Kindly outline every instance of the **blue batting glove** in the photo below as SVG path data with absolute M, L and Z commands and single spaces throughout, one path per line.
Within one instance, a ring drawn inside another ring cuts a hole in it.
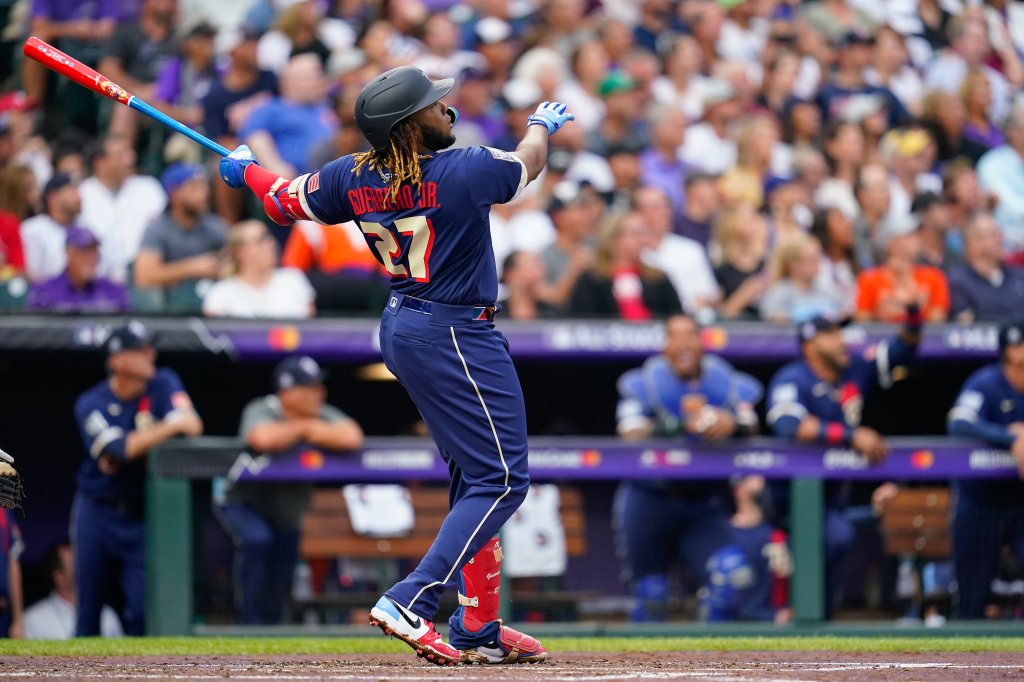
M 575 120 L 574 115 L 566 111 L 566 104 L 557 102 L 543 102 L 538 107 L 534 114 L 530 115 L 528 119 L 528 127 L 534 125 L 543 125 L 547 130 L 549 135 L 553 134 L 569 121 Z
M 247 145 L 239 146 L 226 157 L 222 158 L 219 163 L 220 178 L 231 188 L 239 189 L 245 187 L 244 173 L 246 168 L 251 164 L 257 163 L 253 154 Z

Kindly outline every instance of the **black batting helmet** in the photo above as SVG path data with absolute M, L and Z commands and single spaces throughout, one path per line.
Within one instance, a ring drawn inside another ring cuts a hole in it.
M 412 66 L 401 66 L 385 72 L 366 85 L 358 96 L 355 107 L 356 124 L 375 150 L 386 148 L 393 128 L 401 120 L 444 97 L 454 86 L 454 78 L 433 81 L 421 70 Z

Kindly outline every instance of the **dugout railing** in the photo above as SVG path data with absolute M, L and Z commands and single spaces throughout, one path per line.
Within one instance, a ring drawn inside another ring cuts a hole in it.
M 969 478 L 1012 479 L 1019 475 L 1013 455 L 980 443 L 948 438 L 892 438 L 888 460 L 875 467 L 850 449 L 788 443 L 772 439 L 752 439 L 719 446 L 682 444 L 663 440 L 628 443 L 609 437 L 544 438 L 530 440 L 530 466 L 532 481 L 573 482 L 658 479 L 717 480 L 752 473 L 791 481 L 791 539 L 795 569 L 792 583 L 792 604 L 797 625 L 817 625 L 823 618 L 823 489 L 825 480 L 886 481 L 944 481 Z M 193 536 L 193 484 L 224 476 L 240 481 L 321 483 L 447 481 L 448 471 L 430 440 L 402 438 L 368 438 L 362 451 L 341 455 L 301 449 L 272 458 L 251 456 L 236 438 L 202 438 L 170 442 L 150 454 L 147 487 L 147 633 L 151 635 L 186 635 L 194 631 Z M 503 608 L 506 613 L 515 595 L 503 589 Z

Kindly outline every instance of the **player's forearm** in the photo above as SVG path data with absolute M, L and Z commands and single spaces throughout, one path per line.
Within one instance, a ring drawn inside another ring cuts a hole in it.
M 11 608 L 12 621 L 17 622 L 22 621 L 23 615 L 23 588 L 20 562 L 12 555 L 9 556 L 8 577 L 8 590 Z
M 1009 449 L 1016 439 L 1016 435 L 1008 430 L 1006 426 L 983 420 L 979 418 L 971 421 L 965 419 L 957 418 L 950 421 L 948 427 L 948 432 L 952 435 L 983 440 L 995 446 Z
M 277 452 L 285 450 L 295 445 L 306 438 L 306 434 L 311 424 L 311 420 L 303 419 L 298 419 L 279 422 L 267 422 L 253 427 L 245 437 L 246 444 L 255 452 Z
M 136 286 L 141 288 L 158 287 L 167 287 L 172 286 L 182 281 L 194 278 L 193 270 L 195 266 L 191 258 L 169 263 L 164 262 L 160 259 L 143 256 L 136 262 L 134 270 L 134 282 Z
M 363 446 L 363 431 L 353 419 L 331 423 L 319 422 L 315 428 L 311 428 L 307 434 L 307 439 L 310 444 L 329 450 L 340 451 L 354 450 Z
M 151 449 L 174 437 L 178 434 L 178 425 L 172 422 L 161 421 L 148 428 L 131 432 L 126 436 L 125 453 L 125 459 L 129 461 L 145 456 Z
M 515 150 L 516 156 L 520 158 L 526 167 L 528 182 L 532 182 L 543 170 L 547 160 L 548 144 L 548 134 L 544 127 L 537 125 L 533 125 L 528 127 L 525 135 Z

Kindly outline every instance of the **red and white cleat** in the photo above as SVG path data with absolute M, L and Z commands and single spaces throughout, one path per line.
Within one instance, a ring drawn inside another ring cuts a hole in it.
M 500 625 L 498 640 L 466 650 L 461 650 L 461 662 L 465 664 L 501 664 L 524 663 L 537 663 L 545 661 L 548 655 L 546 651 L 536 639 L 507 626 Z
M 382 596 L 370 612 L 370 624 L 378 627 L 387 635 L 397 637 L 405 642 L 416 651 L 418 656 L 435 665 L 457 665 L 461 658 L 460 652 L 443 641 L 442 637 L 436 630 L 433 623 L 408 611 L 386 596 Z

